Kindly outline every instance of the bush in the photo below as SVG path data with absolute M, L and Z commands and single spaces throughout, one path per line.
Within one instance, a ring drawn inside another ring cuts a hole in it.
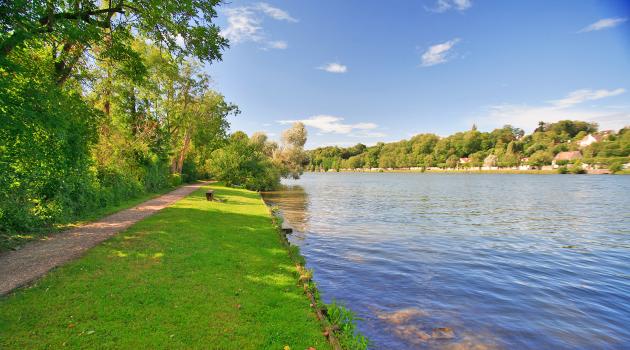
M 32 231 L 72 217 L 75 210 L 80 209 L 92 199 L 94 179 L 90 166 L 90 146 L 97 140 L 96 128 L 100 115 L 96 110 L 88 106 L 76 90 L 59 88 L 41 60 L 18 51 L 14 53 L 15 59 L 24 61 L 25 65 L 9 75 L 0 68 L 0 154 L 0 232 Z
M 540 150 L 542 151 L 537 151 L 529 157 L 529 165 L 540 167 L 546 165 L 551 164 L 553 159 L 553 155 L 549 152 Z
M 336 333 L 343 348 L 346 349 L 354 349 L 359 350 L 368 348 L 368 339 L 366 338 L 356 330 L 356 322 L 358 319 L 352 311 L 340 305 L 333 301 L 331 304 L 327 305 L 327 316 L 332 325 L 337 326 L 339 330 Z
M 571 169 L 571 173 L 576 174 L 586 174 L 587 172 L 587 171 L 581 168 L 573 167 Z
M 202 175 L 197 167 L 197 165 L 191 157 L 186 157 L 183 163 L 182 172 L 182 182 L 191 183 L 199 179 Z
M 281 169 L 251 143 L 244 133 L 235 133 L 226 146 L 213 152 L 209 164 L 210 171 L 215 179 L 225 182 L 227 186 L 231 186 L 244 187 L 251 190 L 259 191 L 270 190 L 275 188 L 279 185 L 281 176 Z
M 615 173 L 620 171 L 623 170 L 623 163 L 621 162 L 614 162 L 607 168 L 613 173 Z
M 586 169 L 585 171 L 582 166 L 582 162 L 578 160 L 573 165 L 570 170 L 572 174 L 584 174 L 586 173 Z
M 182 184 L 182 179 L 180 175 L 181 174 L 170 174 L 169 177 L 169 183 L 171 187 L 176 187 Z
M 567 174 L 569 171 L 567 167 L 566 166 L 562 166 L 560 167 L 559 167 L 557 171 L 558 171 L 559 174 Z
M 177 186 L 172 184 L 170 171 L 166 161 L 157 159 L 154 155 L 151 160 L 147 162 L 144 166 L 144 173 L 143 180 L 144 188 L 146 192 L 156 192 L 169 186 Z

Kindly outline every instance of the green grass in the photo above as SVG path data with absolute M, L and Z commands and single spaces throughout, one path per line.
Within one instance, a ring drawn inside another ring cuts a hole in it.
M 53 234 L 93 221 L 100 219 L 106 216 L 122 210 L 130 208 L 151 199 L 171 191 L 176 188 L 169 187 L 157 192 L 143 194 L 133 198 L 122 201 L 117 205 L 103 207 L 93 211 L 81 217 L 77 220 L 69 223 L 58 224 L 44 230 L 36 231 L 25 233 L 8 233 L 0 234 L 0 252 L 15 249 L 24 244 L 43 237 L 49 234 Z
M 213 185 L 216 196 L 227 202 L 207 202 L 200 190 L 89 251 L 84 257 L 55 270 L 32 286 L 0 299 L 0 349 L 116 348 L 151 349 L 163 348 L 242 349 L 282 349 L 287 345 L 292 349 L 305 349 L 311 346 L 319 350 L 329 348 L 307 299 L 297 284 L 297 273 L 271 222 L 269 212 L 257 193 Z

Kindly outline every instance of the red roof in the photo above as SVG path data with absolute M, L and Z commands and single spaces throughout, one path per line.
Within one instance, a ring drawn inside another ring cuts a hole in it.
M 566 160 L 568 161 L 582 158 L 582 155 L 580 151 L 568 151 L 566 152 L 561 152 L 557 154 L 554 158 L 555 161 L 562 160 Z

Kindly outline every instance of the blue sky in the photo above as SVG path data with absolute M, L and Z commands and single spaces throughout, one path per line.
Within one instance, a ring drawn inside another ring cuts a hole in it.
M 293 121 L 302 120 L 309 130 L 308 148 L 333 144 L 345 146 L 360 142 L 370 145 L 380 141 L 407 139 L 416 133 L 431 132 L 443 135 L 469 129 L 474 122 L 483 131 L 510 124 L 531 132 L 539 120 L 577 119 L 598 122 L 603 130 L 630 125 L 630 1 L 595 1 L 405 0 L 383 2 L 369 1 L 233 1 L 220 7 L 218 23 L 232 44 L 221 61 L 207 67 L 213 79 L 213 86 L 241 108 L 242 114 L 231 119 L 232 129 L 248 132 L 265 131 L 274 139 Z

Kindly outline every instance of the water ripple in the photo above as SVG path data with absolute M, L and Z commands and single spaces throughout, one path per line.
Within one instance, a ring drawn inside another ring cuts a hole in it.
M 325 174 L 307 174 L 300 180 L 287 182 L 287 190 L 264 195 L 278 203 L 289 221 L 302 231 L 292 240 L 301 246 L 326 301 L 335 299 L 349 306 L 364 320 L 358 326 L 372 341 L 373 349 L 613 349 L 630 348 L 630 224 L 630 176 L 552 176 L 498 175 L 329 173 Z

